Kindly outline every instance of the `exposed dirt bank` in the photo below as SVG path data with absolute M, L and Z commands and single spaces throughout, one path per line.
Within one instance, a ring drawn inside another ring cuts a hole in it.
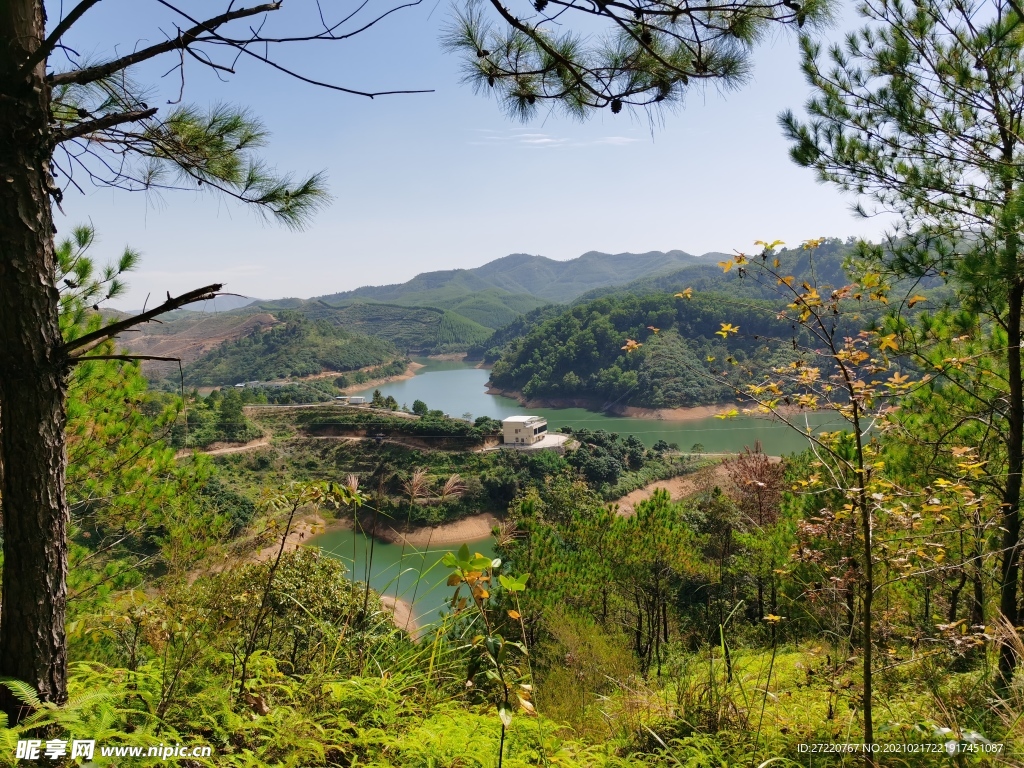
M 662 489 L 668 491 L 672 500 L 677 501 L 693 494 L 704 484 L 711 483 L 722 486 L 729 482 L 729 477 L 724 465 L 720 463 L 696 473 L 654 482 L 642 488 L 638 489 L 615 501 L 618 506 L 618 514 L 622 516 L 628 516 L 633 514 L 637 504 L 651 497 L 656 490 Z
M 199 449 L 199 452 L 208 455 L 221 455 L 245 452 L 268 446 L 271 443 L 269 437 L 263 437 L 256 440 L 240 444 L 236 443 L 216 442 L 211 444 L 204 449 Z M 192 454 L 193 449 L 181 449 L 176 454 L 176 458 L 181 458 L 186 457 Z
M 424 367 L 422 363 L 410 362 L 405 371 L 401 374 L 394 376 L 368 380 L 360 384 L 354 384 L 344 388 L 339 390 L 345 394 L 379 386 L 385 384 L 409 379 L 413 377 L 418 369 Z M 334 374 L 337 375 L 345 375 L 343 374 Z
M 295 521 L 284 543 L 284 552 L 291 552 L 308 543 L 310 539 L 327 528 L 337 528 L 336 521 L 328 527 L 322 518 L 315 514 L 303 517 Z M 411 604 L 407 601 L 384 595 L 379 598 L 384 608 L 392 614 L 395 627 L 409 633 L 414 640 L 418 640 L 421 628 L 416 619 Z M 246 561 L 250 562 L 265 562 L 274 560 L 281 548 L 281 541 L 278 537 L 272 544 L 253 553 Z
M 284 552 L 291 552 L 306 544 L 312 538 L 326 529 L 325 521 L 317 514 L 310 514 L 299 517 L 294 521 L 284 543 Z M 254 562 L 264 562 L 275 559 L 281 546 L 281 538 L 277 535 L 270 545 L 256 551 L 250 559 Z
M 415 526 L 409 527 L 392 521 L 378 520 L 376 531 L 373 531 L 373 518 L 367 517 L 360 521 L 364 531 L 372 534 L 380 541 L 395 544 L 405 544 L 416 547 L 460 545 L 467 542 L 487 538 L 500 521 L 494 514 L 487 512 L 434 526 Z M 350 529 L 353 521 L 347 517 L 330 522 L 326 527 L 327 531 Z
M 382 606 L 393 614 L 392 620 L 396 627 L 409 633 L 414 640 L 418 640 L 421 628 L 416 619 L 411 605 L 408 601 L 383 594 L 380 598 Z

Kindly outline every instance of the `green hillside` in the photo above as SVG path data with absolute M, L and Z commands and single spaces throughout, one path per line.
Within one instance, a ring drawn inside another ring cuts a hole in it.
M 617 285 L 604 286 L 580 294 L 576 301 L 583 302 L 610 295 L 674 292 L 691 287 L 697 292 L 727 291 L 730 296 L 739 297 L 771 299 L 778 298 L 773 285 L 765 286 L 753 279 L 738 279 L 737 272 L 724 273 L 718 262 L 733 258 L 722 253 L 697 263 L 692 263 L 666 273 L 640 276 Z M 838 286 L 848 282 L 844 269 L 844 262 L 855 254 L 853 246 L 837 238 L 828 238 L 814 253 L 812 262 L 800 246 L 781 250 L 776 253 L 781 269 L 795 277 L 798 283 L 811 279 L 813 274 L 822 282 Z
M 525 335 L 537 325 L 545 320 L 556 317 L 565 311 L 565 307 L 561 305 L 547 305 L 516 317 L 513 321 L 497 330 L 485 340 L 470 346 L 467 352 L 467 358 L 473 360 L 481 360 L 486 363 L 493 363 L 498 360 L 512 342 Z
M 313 320 L 293 312 L 280 312 L 278 317 L 282 324 L 224 343 L 204 354 L 184 369 L 186 383 L 195 386 L 216 386 L 249 381 L 264 381 L 287 377 L 298 377 L 318 374 L 327 371 L 345 372 L 388 363 L 402 356 L 397 348 L 386 340 L 344 330 L 338 326 L 322 320 Z
M 504 327 L 525 313 L 546 305 L 544 301 L 531 296 L 506 293 L 497 289 L 489 289 L 463 296 L 449 302 L 436 303 L 436 306 L 451 310 L 487 328 L 494 329 Z
M 463 351 L 469 346 L 487 339 L 492 333 L 491 329 L 457 313 L 434 307 L 413 307 L 396 304 L 352 302 L 337 306 L 322 300 L 310 300 L 299 304 L 294 311 L 312 320 L 325 322 L 344 329 L 386 340 L 404 353 L 433 354 Z M 272 302 L 258 305 L 265 310 L 276 311 Z
M 664 274 L 644 276 L 621 284 L 595 289 L 582 294 L 576 299 L 577 303 L 612 295 L 660 293 L 672 293 L 691 287 L 696 292 L 727 292 L 732 298 L 778 299 L 774 283 L 764 284 L 751 277 L 743 278 L 736 269 L 725 273 L 718 262 L 732 258 L 720 253 L 715 258 L 706 257 L 702 263 L 696 263 Z M 841 286 L 851 281 L 845 266 L 857 258 L 856 246 L 850 241 L 844 241 L 838 238 L 826 238 L 811 256 L 799 246 L 778 251 L 775 255 L 783 272 L 794 276 L 796 284 L 806 282 Z M 930 290 L 933 300 L 951 295 L 948 288 L 941 288 L 941 282 L 937 277 L 931 276 L 913 283 L 915 290 Z M 910 288 L 911 281 L 896 281 L 893 291 L 898 294 Z
M 715 253 L 698 257 L 676 250 L 668 252 L 630 253 L 610 254 L 591 252 L 567 261 L 558 261 L 541 256 L 513 254 L 472 269 L 448 270 L 422 273 L 406 283 L 382 286 L 368 286 L 319 298 L 332 304 L 354 299 L 436 306 L 455 310 L 487 325 L 482 319 L 461 311 L 454 303 L 471 294 L 488 294 L 491 298 L 521 313 L 545 304 L 569 302 L 587 291 L 621 284 L 640 278 L 666 274 L 682 268 L 714 260 Z M 528 297 L 535 302 L 529 307 Z

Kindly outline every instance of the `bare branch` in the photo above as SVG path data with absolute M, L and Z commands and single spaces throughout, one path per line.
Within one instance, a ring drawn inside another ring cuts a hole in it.
M 214 298 L 222 288 L 223 284 L 213 284 L 175 297 L 167 296 L 167 300 L 155 308 L 104 327 L 65 344 L 60 352 L 69 357 L 79 357 L 97 345 L 137 325 L 148 322 L 161 315 L 189 304 Z M 74 350 L 83 350 L 77 355 L 72 355 Z
M 267 55 L 258 54 L 247 47 L 253 42 L 262 42 L 266 44 L 277 42 L 296 42 L 322 38 L 315 36 L 300 38 L 264 39 L 256 31 L 250 40 L 243 41 L 227 38 L 211 30 L 213 41 L 236 48 L 240 55 L 245 54 L 293 78 L 309 84 L 353 95 L 365 96 L 372 99 L 376 96 L 423 93 L 431 93 L 433 89 L 383 91 L 379 92 L 368 92 L 351 89 L 307 77 L 276 62 Z M 345 39 L 368 29 L 395 11 L 418 5 L 422 0 L 411 0 L 410 2 L 392 8 L 357 30 L 344 36 L 335 36 L 328 39 L 337 40 Z M 179 9 L 175 9 L 186 18 L 194 20 Z M 165 0 L 157 0 L 165 5 Z M 202 24 L 198 22 L 195 30 Z
M 180 358 L 164 356 L 142 355 L 116 354 L 110 355 L 90 355 L 78 356 L 71 358 L 71 362 L 74 364 L 97 360 L 118 360 L 129 361 L 148 360 L 163 361 L 180 362 Z
M 157 112 L 157 108 L 148 108 L 150 109 L 137 110 L 121 113 L 109 114 L 91 121 L 80 123 L 65 129 L 53 131 L 53 143 L 56 144 L 110 128 L 128 122 L 137 122 L 154 116 Z
M 56 73 L 49 78 L 52 85 L 73 84 L 85 84 L 99 80 L 133 65 L 170 51 L 186 48 L 197 41 L 203 33 L 213 33 L 215 29 L 231 21 L 277 10 L 281 7 L 280 1 L 227 12 L 197 24 L 188 30 L 179 33 L 177 37 L 137 51 L 110 62 L 78 70 Z
M 36 65 L 45 60 L 48 56 L 58 45 L 58 41 L 91 7 L 97 4 L 101 0 L 82 0 L 67 16 L 63 18 L 53 31 L 29 57 L 21 67 L 16 77 L 19 79 L 25 77 Z

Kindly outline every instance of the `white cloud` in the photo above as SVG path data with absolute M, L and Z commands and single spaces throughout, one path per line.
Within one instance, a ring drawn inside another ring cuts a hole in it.
M 488 133 L 483 137 L 486 141 L 474 140 L 469 142 L 473 146 L 493 146 L 497 143 L 540 148 L 606 146 L 623 146 L 637 142 L 639 139 L 620 136 L 611 136 L 594 139 L 577 139 L 556 136 L 544 133 L 529 133 L 510 131 L 504 133 L 487 131 L 477 128 L 476 133 Z

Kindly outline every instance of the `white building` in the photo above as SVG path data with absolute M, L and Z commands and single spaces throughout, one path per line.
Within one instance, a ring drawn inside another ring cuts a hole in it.
M 504 444 L 532 445 L 541 441 L 547 436 L 547 420 L 538 416 L 512 416 L 503 420 L 503 440 Z

